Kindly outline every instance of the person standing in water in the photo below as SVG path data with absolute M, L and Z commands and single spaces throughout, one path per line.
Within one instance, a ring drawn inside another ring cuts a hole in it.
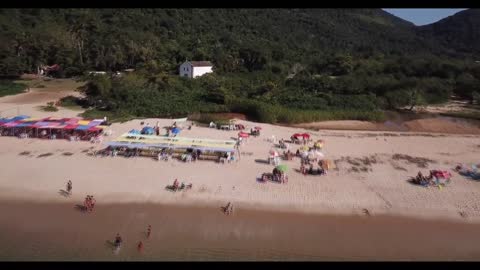
M 144 246 L 142 241 L 140 241 L 137 246 L 138 253 L 139 251 L 140 253 L 144 251 L 143 250 Z
M 151 232 L 151 225 L 148 225 L 147 232 L 147 236 L 146 234 L 147 238 L 150 238 Z
M 69 194 L 70 196 L 72 193 L 72 182 L 70 179 L 67 183 L 67 191 Z
M 115 238 L 115 242 L 113 243 L 115 243 L 115 247 L 119 248 L 121 245 L 123 241 L 119 233 L 118 232 Z

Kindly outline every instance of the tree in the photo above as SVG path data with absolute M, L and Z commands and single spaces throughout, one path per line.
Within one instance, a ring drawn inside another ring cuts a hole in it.
M 267 60 L 265 56 L 258 50 L 248 48 L 246 49 L 242 49 L 239 51 L 239 55 L 248 71 L 253 72 L 251 71 L 255 71 L 262 70 L 263 69 L 267 62 Z

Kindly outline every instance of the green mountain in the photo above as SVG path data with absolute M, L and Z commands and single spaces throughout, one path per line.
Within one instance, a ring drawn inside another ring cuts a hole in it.
M 456 52 L 468 54 L 475 53 L 477 56 L 480 55 L 480 9 L 469 9 L 456 13 L 456 14 L 429 25 L 418 27 L 418 33 L 425 38 L 437 41 L 439 44 Z
M 289 64 L 305 62 L 313 56 L 342 52 L 349 52 L 355 55 L 370 56 L 377 52 L 400 55 L 418 53 L 441 54 L 445 49 L 417 34 L 414 25 L 378 9 L 175 9 L 0 9 L 0 55 L 3 69 L 1 73 L 13 72 L 17 70 L 32 71 L 40 64 L 59 64 L 65 68 L 86 69 L 113 70 L 141 65 L 156 61 L 171 73 L 185 59 L 202 60 L 211 58 L 220 70 L 238 71 L 242 68 L 239 62 L 248 62 L 244 53 L 254 49 L 269 63 Z M 250 65 L 249 70 L 261 67 L 260 63 Z

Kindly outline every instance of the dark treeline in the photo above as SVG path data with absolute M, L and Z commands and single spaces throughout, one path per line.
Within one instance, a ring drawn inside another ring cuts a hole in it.
M 216 112 L 239 111 L 266 122 L 296 122 L 329 119 L 380 119 L 380 110 L 443 102 L 454 94 L 473 100 L 478 99 L 480 80 L 480 64 L 476 63 L 475 50 L 449 48 L 447 43 L 435 40 L 436 32 L 418 28 L 379 9 L 334 10 L 330 9 L 305 10 L 270 9 L 63 9 L 2 9 L 0 13 L 0 75 L 16 75 L 26 72 L 35 72 L 39 65 L 59 64 L 62 68 L 54 76 L 63 77 L 79 76 L 90 70 L 115 71 L 134 67 L 137 72 L 118 78 L 107 76 L 88 77 L 90 81 L 83 90 L 87 94 L 90 104 L 100 109 L 127 116 L 171 116 L 199 112 Z M 186 60 L 210 60 L 214 65 L 214 73 L 198 79 L 188 80 L 177 76 L 179 65 Z

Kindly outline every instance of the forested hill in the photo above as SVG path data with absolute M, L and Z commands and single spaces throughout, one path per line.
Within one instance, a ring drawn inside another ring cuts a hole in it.
M 13 73 L 19 70 L 32 71 L 40 64 L 58 64 L 73 71 L 80 69 L 116 70 L 141 65 L 152 64 L 171 72 L 185 59 L 199 60 L 211 59 L 219 71 L 240 71 L 244 67 L 251 71 L 264 68 L 265 64 L 274 64 L 281 68 L 289 68 L 294 63 L 304 63 L 313 57 L 334 53 L 347 52 L 364 57 L 379 53 L 402 55 L 418 53 L 442 53 L 444 48 L 417 35 L 413 25 L 379 9 L 214 9 L 18 9 L 0 9 L 0 54 L 2 61 L 0 73 Z M 243 66 L 238 64 L 256 56 L 261 60 Z
M 418 27 L 379 9 L 44 9 L 0 9 L 0 75 L 17 75 L 23 72 L 35 72 L 38 65 L 58 64 L 62 67 L 54 76 L 75 76 L 91 70 L 115 71 L 134 67 L 137 72 L 121 77 L 101 76 L 91 77 L 83 90 L 92 106 L 118 115 L 151 117 L 182 115 L 198 112 L 243 112 L 261 121 L 270 122 L 303 122 L 327 119 L 377 119 L 382 109 L 401 108 L 446 101 L 453 93 L 474 101 L 480 99 L 480 65 L 475 62 L 478 51 L 478 10 L 467 10 L 430 26 Z M 211 60 L 214 65 L 214 73 L 192 80 L 178 77 L 178 66 L 185 60 Z
M 480 9 L 469 9 L 460 12 L 452 16 L 448 17 L 433 24 L 419 27 L 418 31 L 423 37 L 437 41 L 444 46 L 450 48 L 454 51 L 467 53 L 476 53 L 477 56 L 480 55 Z

